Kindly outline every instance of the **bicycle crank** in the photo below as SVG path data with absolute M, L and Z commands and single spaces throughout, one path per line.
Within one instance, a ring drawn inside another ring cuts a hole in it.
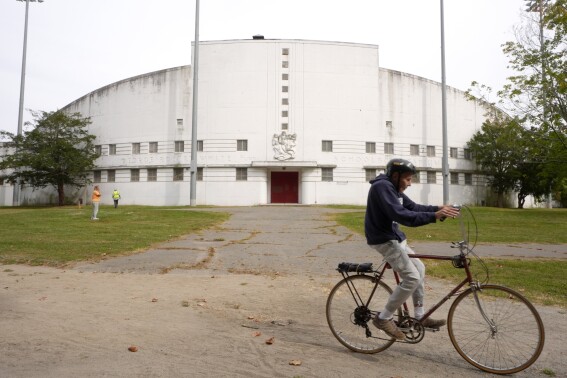
M 418 343 L 424 338 L 425 330 L 422 324 L 417 320 L 413 318 L 409 317 L 404 317 L 398 324 L 398 328 L 406 335 L 406 339 L 404 341 L 408 343 L 414 344 Z

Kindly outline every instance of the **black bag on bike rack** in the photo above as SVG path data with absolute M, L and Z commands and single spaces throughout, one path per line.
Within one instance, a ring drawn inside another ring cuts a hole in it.
M 355 272 L 359 273 L 372 272 L 372 267 L 373 263 L 355 263 L 341 262 L 343 263 L 339 263 L 337 270 L 340 272 Z

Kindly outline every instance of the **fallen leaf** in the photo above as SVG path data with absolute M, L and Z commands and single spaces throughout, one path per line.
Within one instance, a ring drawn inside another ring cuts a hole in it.
M 265 342 L 266 344 L 271 345 L 274 343 L 275 339 L 275 337 L 272 337 L 268 339 Z
M 152 302 L 156 302 L 159 300 L 156 298 L 154 298 L 150 301 Z
M 248 316 L 247 319 L 252 320 L 256 317 L 253 316 Z
M 131 346 L 127 349 L 131 352 L 136 352 L 138 351 L 138 347 L 136 346 Z
M 302 364 L 301 360 L 291 360 L 290 362 L 289 360 L 289 365 L 296 366 L 300 366 Z
M 258 332 L 254 332 L 253 335 L 255 337 L 261 336 L 261 332 L 257 331 Z

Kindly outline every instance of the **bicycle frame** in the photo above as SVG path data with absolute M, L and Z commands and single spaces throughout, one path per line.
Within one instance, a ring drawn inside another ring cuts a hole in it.
M 466 274 L 466 278 L 441 299 L 441 300 L 429 309 L 421 319 L 426 319 L 467 284 L 470 286 L 477 286 L 473 279 L 472 274 L 469 268 L 470 264 L 465 254 L 462 251 L 459 255 L 453 256 L 426 255 L 424 254 L 407 254 L 411 258 L 415 258 L 435 260 L 453 261 L 457 260 L 460 265 L 458 265 L 465 269 Z M 390 265 L 386 263 L 379 274 L 382 277 L 386 269 L 391 269 Z M 399 274 L 395 271 L 393 271 L 396 283 L 398 286 L 400 283 L 400 279 Z M 409 309 L 406 301 L 404 302 L 403 307 L 404 314 L 409 314 Z

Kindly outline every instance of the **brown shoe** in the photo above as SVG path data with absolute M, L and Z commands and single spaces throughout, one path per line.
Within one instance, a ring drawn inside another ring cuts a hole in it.
M 438 329 L 446 324 L 446 320 L 442 319 L 434 319 L 428 318 L 420 322 L 423 327 L 427 328 Z
M 390 336 L 396 339 L 401 340 L 405 339 L 405 335 L 397 326 L 392 319 L 379 319 L 377 314 L 372 322 L 375 327 L 381 330 Z

